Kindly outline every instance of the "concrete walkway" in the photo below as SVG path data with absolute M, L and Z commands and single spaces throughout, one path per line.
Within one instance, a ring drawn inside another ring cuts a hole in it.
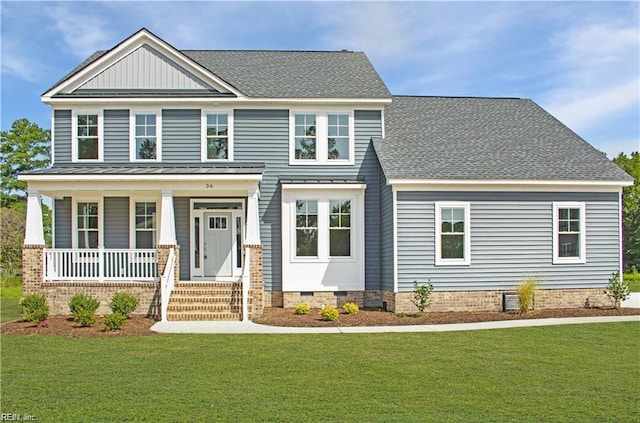
M 336 333 L 377 333 L 400 332 L 441 332 L 526 327 L 575 324 L 621 322 L 640 322 L 640 316 L 600 316 L 593 317 L 553 318 L 496 321 L 488 322 L 426 325 L 384 326 L 356 327 L 287 327 L 263 325 L 250 322 L 236 322 L 232 321 L 216 322 L 199 321 L 195 322 L 157 322 L 150 330 L 160 333 L 236 334 L 307 334 Z

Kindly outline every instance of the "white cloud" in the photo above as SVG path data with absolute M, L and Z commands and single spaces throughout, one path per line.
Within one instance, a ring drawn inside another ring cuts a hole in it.
M 108 20 L 95 11 L 98 10 L 87 6 L 87 3 L 81 2 L 70 2 L 68 3 L 55 3 L 56 7 L 46 8 L 52 23 L 62 36 L 63 46 L 61 47 L 69 53 L 82 59 L 86 58 L 97 50 L 105 49 L 112 46 L 119 36 L 116 36 L 107 28 Z
M 30 50 L 21 47 L 21 43 L 17 42 L 10 38 L 3 36 L 2 43 L 2 55 L 1 66 L 2 72 L 25 80 L 29 82 L 38 82 L 40 74 L 42 69 L 42 65 L 36 61 L 32 59 L 32 56 L 26 56 L 19 53 Z

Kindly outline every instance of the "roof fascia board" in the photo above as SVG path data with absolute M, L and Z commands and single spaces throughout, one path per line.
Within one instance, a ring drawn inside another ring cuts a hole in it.
M 336 184 L 326 183 L 307 183 L 299 184 L 295 183 L 293 184 L 282 184 L 282 189 L 285 190 L 351 190 L 362 190 L 366 189 L 366 184 L 334 183 Z
M 394 191 L 531 191 L 536 192 L 551 191 L 555 192 L 582 191 L 618 192 L 625 186 L 629 186 L 634 183 L 625 181 L 551 181 L 531 180 L 527 181 L 515 180 L 472 180 L 460 181 L 444 180 L 440 181 L 434 180 L 414 180 L 388 179 L 387 185 L 391 185 Z
M 67 80 L 54 87 L 42 95 L 42 101 L 44 102 L 60 91 L 73 91 L 97 74 L 115 63 L 127 55 L 143 45 L 147 44 L 186 68 L 199 78 L 218 88 L 222 88 L 240 97 L 245 96 L 235 88 L 224 81 L 196 62 L 189 58 L 166 42 L 145 29 L 142 29 L 120 43 L 78 72 Z
M 17 179 L 28 182 L 77 182 L 80 177 L 82 181 L 97 182 L 104 182 L 111 181 L 126 182 L 149 181 L 183 181 L 196 182 L 219 181 L 231 182 L 238 181 L 256 181 L 258 182 L 262 180 L 262 174 L 159 174 L 67 174 L 63 175 L 19 175 Z
M 251 98 L 242 96 L 237 98 L 217 97 L 100 97 L 43 97 L 41 102 L 53 106 L 58 105 L 71 106 L 76 105 L 99 104 L 119 105 L 130 104 L 181 104 L 179 103 L 190 104 L 205 103 L 209 105 L 213 103 L 236 105 L 241 105 L 245 107 L 249 107 L 256 104 L 263 106 L 302 105 L 324 105 L 328 106 L 337 105 L 343 106 L 348 105 L 360 105 L 381 108 L 390 103 L 392 99 L 380 98 L 288 98 Z

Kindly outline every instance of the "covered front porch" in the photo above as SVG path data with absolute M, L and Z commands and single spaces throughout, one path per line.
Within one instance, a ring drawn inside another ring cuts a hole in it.
M 262 289 L 262 261 L 250 257 L 261 255 L 258 202 L 262 168 L 258 166 L 229 166 L 154 168 L 111 167 L 93 166 L 88 168 L 60 167 L 23 175 L 29 186 L 23 266 L 25 292 L 46 292 L 54 302 L 64 302 L 60 292 L 85 291 L 103 294 L 137 288 L 146 288 L 148 298 L 140 312 L 167 319 L 170 299 L 176 286 L 186 283 L 231 283 L 240 288 L 234 294 L 234 302 L 241 305 L 239 316 L 244 320 L 262 312 L 254 306 L 262 303 L 261 294 L 253 301 L 249 297 L 258 288 Z M 53 198 L 53 246 L 45 249 L 41 205 L 41 195 Z

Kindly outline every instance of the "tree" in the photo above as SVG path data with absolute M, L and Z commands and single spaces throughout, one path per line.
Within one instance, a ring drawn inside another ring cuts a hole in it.
M 26 197 L 26 182 L 17 180 L 17 174 L 47 167 L 50 162 L 50 131 L 42 128 L 23 117 L 13 122 L 11 132 L 1 131 L 0 136 L 0 167 L 2 191 L 3 197 L 7 196 L 18 195 L 22 197 Z
M 634 185 L 623 188 L 623 230 L 624 256 L 623 261 L 625 271 L 630 271 L 633 266 L 640 267 L 640 152 L 632 152 L 629 158 L 624 153 L 620 153 L 613 161 L 635 179 Z
M 16 275 L 21 268 L 22 262 L 22 244 L 24 239 L 24 235 L 26 212 L 25 202 L 14 202 L 11 207 L 4 207 L 0 209 L 0 263 L 2 267 L 3 274 Z

